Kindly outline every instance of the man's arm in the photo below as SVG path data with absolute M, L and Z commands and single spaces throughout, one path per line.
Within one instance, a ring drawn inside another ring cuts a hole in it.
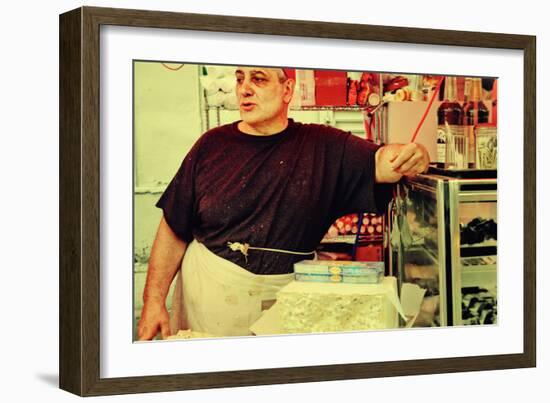
M 416 143 L 411 143 L 407 144 L 391 144 L 383 146 L 376 151 L 375 158 L 375 179 L 376 183 L 394 183 L 400 180 L 402 176 L 413 176 L 417 174 L 426 172 L 429 166 L 430 158 L 426 148 L 420 144 Z
M 151 251 L 148 267 L 147 277 L 143 295 L 143 299 L 144 303 L 140 320 L 138 324 L 138 340 L 150 340 L 154 338 L 160 328 L 163 339 L 170 335 L 169 322 L 169 316 L 166 306 L 166 298 L 171 284 L 180 265 L 186 249 L 187 243 L 178 238 L 168 225 L 162 216 Z

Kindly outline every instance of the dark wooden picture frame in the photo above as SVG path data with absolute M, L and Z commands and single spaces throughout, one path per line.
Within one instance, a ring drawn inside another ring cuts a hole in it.
M 536 363 L 536 131 L 536 38 L 532 36 L 305 21 L 86 7 L 60 15 L 60 284 L 60 388 L 82 396 L 289 383 L 487 370 L 534 367 Z M 483 356 L 282 368 L 116 378 L 100 378 L 100 280 L 99 276 L 100 220 L 100 150 L 99 143 L 100 79 L 100 29 L 102 25 L 162 28 L 339 39 L 510 49 L 522 49 L 524 64 L 524 214 L 523 353 Z

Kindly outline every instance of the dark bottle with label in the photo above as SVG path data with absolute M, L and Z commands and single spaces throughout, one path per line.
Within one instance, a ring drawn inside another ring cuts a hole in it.
M 444 100 L 438 109 L 437 114 L 438 123 L 437 144 L 437 153 L 436 162 L 439 167 L 445 167 L 446 162 L 447 144 L 450 136 L 460 131 L 463 123 L 463 110 L 460 104 L 457 100 L 457 92 L 456 77 L 445 76 L 444 93 Z
M 489 117 L 489 111 L 481 99 L 482 97 L 482 83 L 481 78 L 472 78 L 469 97 L 467 102 L 464 107 L 464 117 L 466 125 L 476 125 L 479 123 L 488 123 Z
M 482 78 L 470 78 L 471 83 L 468 96 L 468 102 L 465 103 L 464 108 L 464 124 L 466 127 L 467 135 L 469 139 L 470 153 L 469 164 L 470 168 L 475 168 L 475 127 L 479 124 L 484 124 L 489 122 L 489 111 L 482 101 Z

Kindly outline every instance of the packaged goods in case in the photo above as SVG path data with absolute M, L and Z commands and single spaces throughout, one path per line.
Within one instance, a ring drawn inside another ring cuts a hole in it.
M 295 280 L 302 282 L 334 283 L 340 283 L 363 284 L 375 284 L 380 282 L 380 276 L 374 273 L 370 275 L 329 275 L 307 274 L 295 274 Z
M 378 240 L 382 235 L 384 230 L 383 225 L 383 217 L 372 214 L 360 214 L 352 213 L 338 218 L 330 227 L 324 237 L 324 241 L 337 240 L 337 236 L 360 235 L 369 235 Z
M 460 245 L 469 244 L 481 244 L 486 241 L 497 240 L 497 223 L 492 219 L 486 219 L 477 217 L 465 224 L 460 224 Z
M 304 260 L 294 264 L 295 279 L 298 281 L 315 282 L 333 282 L 354 283 L 375 284 L 380 282 L 384 273 L 384 262 L 367 262 L 345 261 L 331 261 L 309 260 Z
M 497 169 L 497 131 L 495 126 L 489 125 L 477 125 L 475 133 L 475 154 L 476 158 L 475 165 L 477 169 Z
M 311 260 L 304 260 L 294 264 L 294 269 L 295 273 L 310 274 L 333 274 L 356 275 L 362 275 L 373 272 L 378 273 L 383 273 L 384 267 L 384 262 L 368 262 L 346 261 L 333 261 Z
M 463 324 L 467 325 L 496 324 L 497 322 L 497 302 L 495 294 L 486 289 L 478 287 L 462 287 L 462 316 Z

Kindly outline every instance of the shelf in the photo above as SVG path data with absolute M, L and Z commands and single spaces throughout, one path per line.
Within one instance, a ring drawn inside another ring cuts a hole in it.
M 461 258 L 460 262 L 461 264 L 461 272 L 463 276 L 471 277 L 486 276 L 496 276 L 497 270 L 497 260 L 495 255 L 490 255 L 488 256 L 482 256 Z
M 290 107 L 289 110 L 294 111 L 328 111 L 326 110 L 333 111 L 356 111 L 361 112 L 367 107 L 353 106 L 302 106 L 300 107 Z M 207 105 L 206 108 L 207 110 L 222 111 L 239 111 L 239 108 L 227 108 L 223 106 L 215 106 Z
M 334 111 L 358 111 L 360 112 L 366 109 L 368 107 L 354 106 L 303 106 L 299 107 L 290 107 L 290 110 L 295 111 L 323 111 L 327 110 Z
M 428 173 L 433 174 L 461 179 L 474 179 L 497 178 L 497 170 L 483 169 L 449 169 L 441 168 L 430 164 Z
M 357 237 L 354 233 L 354 235 L 339 235 L 335 237 L 331 238 L 324 238 L 321 240 L 321 244 L 333 244 L 338 243 L 355 244 Z M 359 243 L 364 244 L 362 243 L 383 242 L 383 236 L 381 235 L 374 236 L 370 235 L 365 235 L 363 234 L 359 236 Z
M 322 244 L 344 243 L 353 244 L 354 244 L 356 240 L 356 235 L 341 235 L 331 238 L 323 238 L 321 241 Z
M 424 247 L 420 246 L 416 246 L 411 248 L 404 251 L 406 257 L 407 263 L 413 264 L 419 266 L 431 266 L 438 263 L 438 259 L 432 251 Z
M 496 255 L 486 255 L 482 256 L 462 257 L 461 259 L 461 263 L 464 267 L 468 267 L 491 266 L 495 266 L 497 261 L 496 259 Z
M 497 248 L 497 240 L 491 239 L 489 239 L 485 241 L 480 243 L 472 244 L 461 244 L 461 248 L 474 248 L 493 247 Z
M 496 289 L 497 281 L 497 271 L 496 266 L 488 266 L 490 267 L 472 268 L 474 267 L 467 268 L 467 269 L 463 267 L 461 271 L 461 276 L 460 283 L 462 287 L 473 287 L 477 286 L 491 290 Z
M 462 276 L 472 277 L 476 278 L 479 276 L 490 276 L 491 280 L 496 277 L 497 271 L 496 264 L 491 266 L 463 266 L 461 272 Z
M 496 244 L 493 246 L 486 246 L 478 244 L 470 246 L 461 245 L 460 250 L 460 257 L 463 258 L 471 257 L 492 256 L 497 256 L 497 248 Z

